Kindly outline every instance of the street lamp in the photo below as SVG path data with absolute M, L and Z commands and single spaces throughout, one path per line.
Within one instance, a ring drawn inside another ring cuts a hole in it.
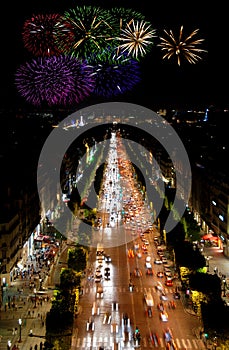
M 34 289 L 35 301 L 34 308 L 36 308 L 36 294 L 37 292 L 35 287 Z
M 206 256 L 206 260 L 207 272 L 209 272 L 209 258 L 210 260 L 209 256 Z
M 21 331 L 22 323 L 22 319 L 20 318 L 18 319 L 19 327 L 19 342 L 21 342 L 22 341 L 21 336 Z
M 11 349 L 11 345 L 12 345 L 10 340 L 8 340 L 7 345 L 7 350 L 10 350 Z
M 43 281 L 41 277 L 39 280 L 40 284 L 39 287 L 40 292 L 42 289 L 42 281 Z
M 223 297 L 226 297 L 226 281 L 224 278 L 222 282 L 223 282 Z

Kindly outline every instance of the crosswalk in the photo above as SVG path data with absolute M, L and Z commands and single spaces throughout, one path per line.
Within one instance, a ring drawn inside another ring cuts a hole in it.
M 136 293 L 140 293 L 155 292 L 156 290 L 156 288 L 154 287 L 150 287 L 148 288 L 135 286 L 134 288 L 134 292 Z M 112 291 L 115 293 L 123 293 L 130 292 L 129 287 L 116 287 L 112 286 Z M 84 290 L 84 294 L 95 293 L 96 291 L 96 286 L 92 287 L 85 287 Z M 175 288 L 166 288 L 165 286 L 164 291 L 167 294 L 174 294 L 175 292 Z M 103 289 L 105 293 L 107 289 L 109 292 L 109 287 L 104 287 Z
M 120 344 L 120 349 L 133 349 L 133 341 L 124 341 L 113 336 L 101 336 L 97 337 L 92 335 L 89 336 L 80 338 L 78 337 L 75 345 L 75 349 L 89 350 L 97 350 L 99 346 L 104 346 L 105 348 L 112 349 L 114 348 L 114 344 Z M 175 338 L 174 341 L 178 349 L 186 349 L 199 350 L 204 347 L 202 347 L 199 340 L 186 338 Z M 141 348 L 158 348 L 158 350 L 166 349 L 166 344 L 163 338 L 158 338 L 159 342 L 158 346 L 153 345 L 148 337 L 143 337 L 141 341 Z

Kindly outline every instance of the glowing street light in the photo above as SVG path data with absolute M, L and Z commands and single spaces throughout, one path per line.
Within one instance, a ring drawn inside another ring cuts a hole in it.
M 35 301 L 34 308 L 36 308 L 36 301 L 37 291 L 35 287 L 34 289 Z
M 19 327 L 19 342 L 21 342 L 22 341 L 21 336 L 21 331 L 22 323 L 22 319 L 20 318 L 18 319 Z

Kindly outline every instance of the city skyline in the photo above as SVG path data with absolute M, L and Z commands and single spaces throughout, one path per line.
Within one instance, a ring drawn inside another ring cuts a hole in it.
M 1 93 L 3 106 L 17 107 L 25 105 L 32 110 L 33 106 L 25 102 L 18 93 L 15 86 L 15 73 L 17 68 L 33 57 L 24 46 L 22 38 L 22 28 L 25 20 L 36 14 L 55 13 L 63 14 L 63 12 L 77 5 L 89 5 L 100 6 L 104 8 L 119 7 L 131 8 L 135 11 L 140 11 L 156 30 L 158 36 L 162 36 L 164 30 L 173 32 L 177 36 L 182 25 L 185 38 L 192 32 L 198 29 L 197 39 L 203 39 L 200 48 L 208 52 L 201 54 L 202 58 L 195 65 L 181 59 L 180 67 L 176 61 L 176 57 L 169 59 L 163 59 L 164 52 L 157 46 L 159 38 L 155 38 L 155 43 L 147 56 L 140 62 L 141 74 L 141 80 L 134 89 L 110 100 L 103 98 L 88 98 L 83 103 L 88 105 L 100 102 L 119 101 L 133 102 L 147 107 L 162 106 L 175 108 L 184 107 L 214 106 L 222 108 L 228 108 L 228 100 L 227 93 L 223 86 L 228 77 L 228 67 L 224 53 L 224 47 L 227 34 L 227 28 L 224 9 L 220 4 L 215 7 L 200 8 L 194 2 L 188 9 L 178 4 L 155 4 L 152 9 L 147 2 L 113 1 L 108 4 L 98 0 L 95 4 L 90 1 L 82 2 L 67 1 L 61 4 L 56 4 L 51 1 L 30 3 L 24 8 L 19 7 L 15 9 L 14 20 L 14 32 L 3 36 L 3 47 L 5 47 L 3 58 L 5 62 L 2 67 L 2 76 Z M 7 25 L 10 25 L 7 18 Z M 74 106 L 77 110 L 78 105 Z

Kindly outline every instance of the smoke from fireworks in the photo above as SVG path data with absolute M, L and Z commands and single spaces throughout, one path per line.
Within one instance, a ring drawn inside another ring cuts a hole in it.
M 181 26 L 178 38 L 176 38 L 172 30 L 168 31 L 164 30 L 166 37 L 160 37 L 161 42 L 157 45 L 162 48 L 161 50 L 166 52 L 163 57 L 163 59 L 169 59 L 176 56 L 178 65 L 180 66 L 182 57 L 190 63 L 194 64 L 201 60 L 202 58 L 200 54 L 207 51 L 196 46 L 201 45 L 204 39 L 194 39 L 193 37 L 198 33 L 199 29 L 192 31 L 190 35 L 183 39 L 183 26 Z
M 108 98 L 119 95 L 127 91 L 132 90 L 135 85 L 141 80 L 140 76 L 140 72 L 139 65 L 137 61 L 129 57 L 125 54 L 118 55 L 116 50 L 104 50 L 102 53 L 91 56 L 88 60 L 94 69 L 96 81 L 95 84 L 94 94 L 102 97 Z
M 43 57 L 52 55 L 56 55 L 60 53 L 60 51 L 56 44 L 55 36 L 58 31 L 69 32 L 69 28 L 60 26 L 60 20 L 61 16 L 58 14 L 37 14 L 39 15 L 34 15 L 29 19 L 24 22 L 22 33 L 22 36 L 25 48 L 35 56 L 43 56 Z
M 92 68 L 85 62 L 69 56 L 52 56 L 43 58 L 39 57 L 19 67 L 16 72 L 15 83 L 19 92 L 26 100 L 28 102 L 34 105 L 39 106 L 46 103 L 48 106 L 61 105 L 75 105 L 91 94 L 94 88 L 94 80 Z

